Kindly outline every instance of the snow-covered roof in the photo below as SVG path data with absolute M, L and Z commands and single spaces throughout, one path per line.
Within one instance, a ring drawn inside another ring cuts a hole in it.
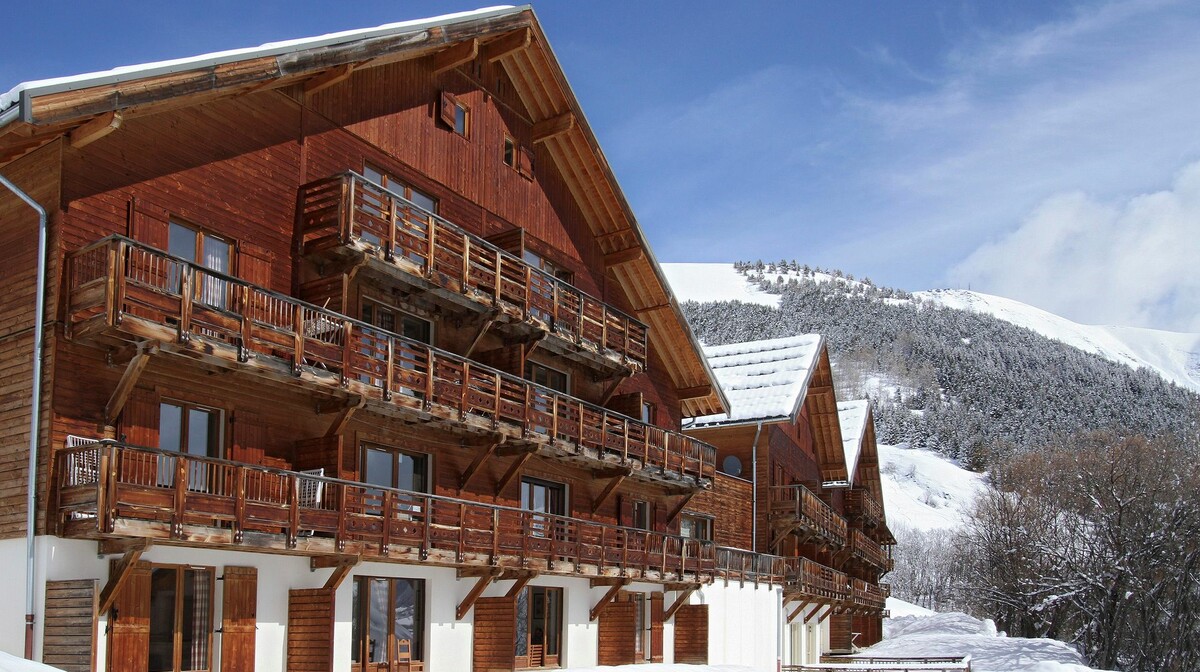
M 857 400 L 837 403 L 837 407 L 846 464 L 852 485 L 855 480 L 855 473 L 866 428 L 868 413 L 870 406 L 869 400 Z
M 176 59 L 119 67 L 108 70 L 20 83 L 0 96 L 0 114 L 18 103 L 24 91 L 39 95 L 85 88 L 207 66 L 261 57 L 274 56 L 312 48 L 414 31 L 464 20 L 472 20 L 526 10 L 528 6 L 503 5 L 421 19 L 390 23 L 376 27 L 343 31 L 312 37 L 265 43 L 257 47 L 235 49 Z
M 748 421 L 792 419 L 799 410 L 811 377 L 816 368 L 824 337 L 817 334 L 790 337 L 704 347 L 704 354 L 729 402 L 729 413 L 696 417 L 691 420 L 691 426 L 695 427 Z

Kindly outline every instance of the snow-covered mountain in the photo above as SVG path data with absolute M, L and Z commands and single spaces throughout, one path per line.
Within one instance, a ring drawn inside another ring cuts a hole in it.
M 1146 368 L 1167 380 L 1200 392 L 1200 334 L 1115 326 L 1083 325 L 1015 300 L 968 290 L 934 290 L 912 294 L 923 303 L 987 314 L 1087 352 L 1133 368 Z M 777 307 L 781 296 L 763 291 L 728 263 L 668 263 L 661 265 L 676 296 L 681 301 L 709 302 L 732 300 Z M 814 273 L 808 277 L 819 281 L 857 282 L 823 273 Z M 794 273 L 766 273 L 764 278 L 771 281 L 798 276 Z
M 885 512 L 890 527 L 896 528 L 903 527 L 925 531 L 956 528 L 964 522 L 965 515 L 978 495 L 987 487 L 983 475 L 965 469 L 942 455 L 931 451 L 900 446 L 878 445 L 878 451 Z

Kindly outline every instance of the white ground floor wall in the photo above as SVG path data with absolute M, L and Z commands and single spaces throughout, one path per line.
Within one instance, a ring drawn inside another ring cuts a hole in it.
M 803 615 L 787 625 L 779 587 L 718 581 L 690 595 L 689 603 L 708 605 L 709 663 L 743 665 L 759 670 L 774 670 L 779 662 L 812 662 L 828 644 L 828 622 L 803 624 Z M 406 564 L 367 562 L 357 565 L 335 594 L 334 672 L 350 672 L 352 599 L 351 582 L 355 576 L 393 577 L 425 580 L 425 663 L 430 672 L 470 670 L 473 640 L 473 612 L 457 621 L 455 609 L 475 584 L 476 578 L 458 579 L 455 569 Z M 258 569 L 257 598 L 256 671 L 284 672 L 289 589 L 321 588 L 333 569 L 310 570 L 309 558 L 256 553 L 152 545 L 141 558 L 147 562 L 212 567 L 219 578 L 225 566 L 254 567 Z M 40 536 L 36 541 L 35 600 L 35 659 L 40 659 L 46 581 L 96 578 L 102 587 L 108 578 L 110 561 L 117 556 L 99 557 L 96 542 Z M 599 626 L 590 619 L 590 611 L 609 588 L 592 586 L 587 578 L 539 576 L 529 585 L 563 588 L 562 667 L 597 666 Z M 20 656 L 24 651 L 25 539 L 0 540 L 0 650 Z M 96 641 L 97 669 L 105 669 L 107 614 L 100 615 Z M 663 627 L 664 661 L 674 660 L 674 623 L 669 620 Z M 492 583 L 483 594 L 486 598 L 505 595 L 514 582 L 506 580 Z M 223 595 L 218 582 L 213 608 L 214 628 L 219 627 Z M 632 583 L 626 590 L 644 592 L 663 590 L 658 584 Z M 220 635 L 214 636 L 214 670 L 220 654 Z M 677 593 L 666 594 L 665 607 L 674 603 Z

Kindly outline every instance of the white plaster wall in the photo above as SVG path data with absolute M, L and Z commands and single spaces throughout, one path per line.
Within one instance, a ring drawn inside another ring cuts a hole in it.
M 805 605 L 804 609 L 786 628 L 786 635 L 784 640 L 785 648 L 783 659 L 787 664 L 815 664 L 819 662 L 820 655 L 827 649 L 828 635 L 828 618 L 818 623 L 815 619 L 805 624 L 804 619 L 812 613 L 821 609 L 821 605 Z M 796 608 L 790 605 L 789 610 Z
M 780 654 L 782 589 L 748 583 L 740 585 L 736 582 L 719 581 L 696 592 L 690 599 L 691 604 L 709 604 L 709 663 L 750 666 L 755 669 L 776 669 Z

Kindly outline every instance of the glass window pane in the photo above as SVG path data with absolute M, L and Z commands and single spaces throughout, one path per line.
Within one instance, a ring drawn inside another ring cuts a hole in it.
M 174 222 L 169 222 L 169 229 L 168 253 L 192 262 L 196 262 L 197 246 L 197 232 Z
M 366 179 L 377 184 L 382 185 L 384 184 L 384 176 L 382 172 L 371 166 L 368 165 L 364 167 L 363 174 Z
M 384 487 L 394 487 L 393 476 L 393 457 L 391 451 L 387 451 L 373 448 L 367 448 L 366 453 L 365 468 L 363 482 Z
M 186 451 L 190 455 L 211 456 L 210 448 L 215 445 L 215 438 L 213 434 L 213 412 L 201 409 L 191 408 L 188 411 L 188 431 Z
M 176 568 L 155 568 L 151 573 L 149 653 L 148 672 L 170 672 L 174 670 L 174 637 L 176 612 L 177 572 Z
M 545 589 L 545 613 L 544 617 L 545 639 L 545 651 L 547 655 L 558 655 L 561 629 L 562 591 L 558 589 Z
M 361 580 L 355 579 L 352 584 L 352 636 L 351 659 L 352 663 L 357 663 L 361 662 L 363 628 L 362 627 L 362 616 L 360 598 L 360 590 Z
M 409 200 L 419 207 L 432 213 L 437 213 L 437 204 L 434 198 L 414 189 L 409 189 L 410 193 Z
M 518 594 L 516 609 L 515 648 L 515 655 L 522 656 L 528 655 L 529 633 L 529 595 L 532 589 L 527 587 Z
M 209 669 L 209 635 L 212 623 L 211 586 L 211 573 L 207 570 L 186 570 L 184 578 L 183 613 L 183 621 L 181 629 L 181 666 L 184 671 L 205 670 Z
M 397 642 L 397 650 L 402 651 L 401 640 L 408 640 L 412 659 L 421 659 L 418 649 L 421 634 L 420 611 L 421 605 L 419 601 L 420 594 L 419 581 L 414 581 L 399 579 L 394 581 L 394 598 L 392 611 L 393 621 L 393 632 Z
M 159 432 L 159 442 L 158 449 L 178 452 L 182 450 L 182 428 L 183 408 L 177 405 L 168 403 L 160 403 Z
M 384 579 L 369 579 L 369 586 L 368 623 L 369 631 L 366 649 L 368 662 L 387 662 L 388 611 L 388 581 Z

